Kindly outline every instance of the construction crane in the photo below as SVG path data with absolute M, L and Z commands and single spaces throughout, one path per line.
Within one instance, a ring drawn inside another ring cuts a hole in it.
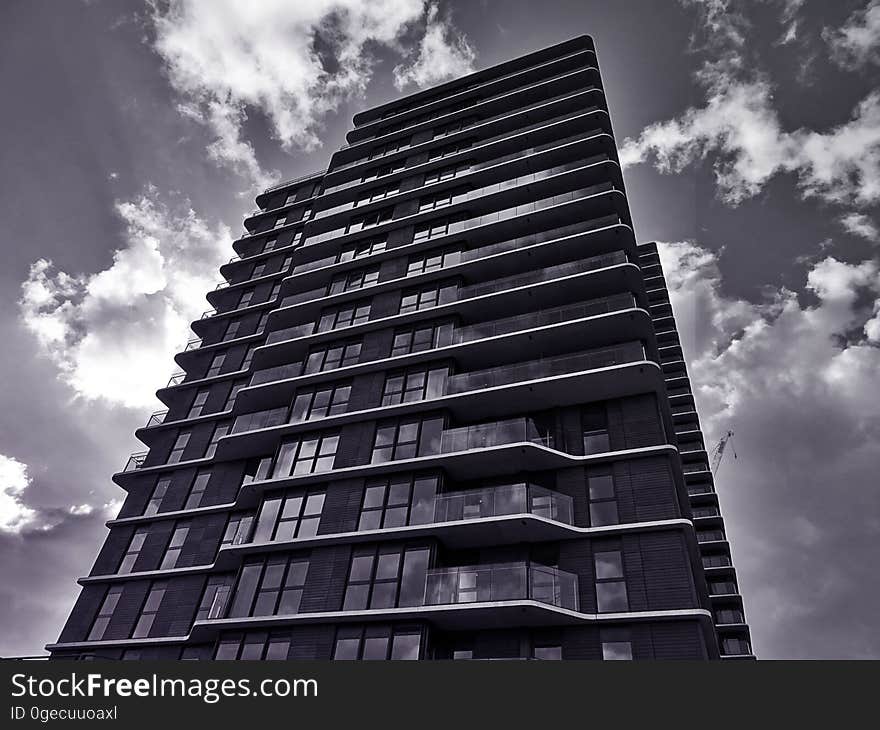
M 712 471 L 716 476 L 728 445 L 734 435 L 734 431 L 728 430 L 726 434 L 720 439 L 713 449 L 712 454 Z M 733 453 L 734 459 L 738 458 L 736 453 L 731 445 L 731 449 Z

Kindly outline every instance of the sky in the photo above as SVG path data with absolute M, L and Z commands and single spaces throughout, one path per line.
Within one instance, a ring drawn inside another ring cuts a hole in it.
M 639 241 L 658 240 L 708 445 L 732 429 L 734 437 L 716 480 L 758 658 L 880 658 L 880 589 L 875 566 L 880 556 L 880 72 L 880 0 L 544 0 L 258 0 L 53 1 L 8 0 L 0 5 L 0 88 L 6 112 L 0 116 L 0 219 L 4 220 L 0 296 L 0 654 L 34 654 L 55 640 L 79 590 L 75 579 L 87 573 L 124 494 L 109 479 L 141 445 L 132 435 L 160 405 L 153 392 L 165 383 L 198 315 L 260 188 L 325 166 L 357 111 L 587 32 L 595 39 Z

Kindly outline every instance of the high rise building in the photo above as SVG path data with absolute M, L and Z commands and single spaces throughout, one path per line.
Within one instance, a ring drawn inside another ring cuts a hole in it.
M 55 657 L 405 659 L 712 659 L 752 655 L 708 463 L 655 248 L 636 244 L 593 43 L 586 35 L 357 114 L 345 145 L 325 170 L 262 192 L 209 303 L 214 307 L 192 326 L 197 336 L 176 358 L 181 370 L 157 395 L 168 406 L 136 433 L 148 448 L 113 478 L 128 494 L 57 643 L 49 647 Z

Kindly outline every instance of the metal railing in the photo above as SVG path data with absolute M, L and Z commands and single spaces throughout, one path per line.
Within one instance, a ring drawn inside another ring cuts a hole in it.
M 124 467 L 123 472 L 130 472 L 142 468 L 144 464 L 149 452 L 137 452 L 130 455 L 130 456 Z
M 162 424 L 170 411 L 166 408 L 165 410 L 157 411 L 150 415 L 145 427 L 148 428 Z

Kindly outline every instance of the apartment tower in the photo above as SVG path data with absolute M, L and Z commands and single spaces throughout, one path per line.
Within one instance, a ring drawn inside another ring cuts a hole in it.
M 157 395 L 167 407 L 136 433 L 149 450 L 134 455 L 113 480 L 128 493 L 57 643 L 48 646 L 54 658 L 311 659 L 749 659 L 753 653 L 656 248 L 636 243 L 592 38 L 583 36 L 357 114 L 345 146 L 332 155 L 329 168 L 262 192 L 218 287 L 206 295 L 212 309 L 191 325 L 196 336 L 176 358 L 180 370 Z

